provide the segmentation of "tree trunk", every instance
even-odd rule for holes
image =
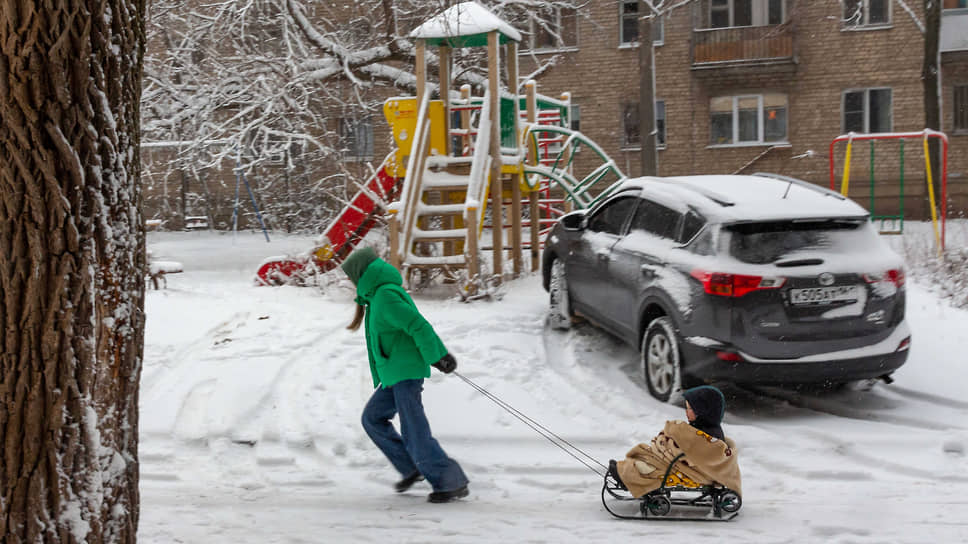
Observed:
[[[654,17],[644,17],[652,12],[646,2],[639,2],[639,56],[640,78],[639,127],[641,149],[641,176],[657,176],[658,172],[655,124],[654,67],[654,51],[652,33],[652,23]]]
[[[940,0],[924,0],[925,19],[924,54],[922,69],[922,77],[924,100],[925,127],[941,131],[940,92],[940,30],[942,9]],[[941,184],[940,156],[941,150],[939,138],[929,138],[929,145],[930,161],[933,180],[933,187],[939,208],[948,204],[940,202],[941,194],[940,190]]]
[[[145,255],[144,222],[141,214],[139,105],[144,47],[144,0],[64,0],[41,2],[5,2],[0,11],[0,327],[0,528],[7,543],[135,542],[139,510],[138,479],[138,389],[143,351]]]

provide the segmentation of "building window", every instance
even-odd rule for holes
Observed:
[[[874,133],[892,131],[892,89],[863,89],[844,92],[842,101],[843,121],[843,132]]]
[[[569,124],[572,131],[580,131],[581,110],[579,105],[572,104],[570,108]]]
[[[785,0],[709,0],[709,16],[710,28],[722,28],[752,26],[779,25],[785,21]]]
[[[623,0],[621,3],[620,38],[620,44],[625,45],[637,45],[639,40],[639,8],[640,0]],[[660,45],[664,43],[664,28],[663,19],[661,17],[653,19],[652,32],[653,45]]]
[[[639,102],[624,104],[622,110],[622,123],[623,131],[622,148],[635,148],[641,146],[641,137],[639,107]],[[666,112],[664,100],[656,100],[655,105],[656,137],[656,146],[664,148],[666,144]]]
[[[769,93],[760,95],[727,96],[713,98],[710,103],[710,145],[735,145],[786,142],[788,125],[788,107],[786,95]]]
[[[710,5],[710,23],[712,28],[721,28],[745,26],[752,26],[752,8],[753,0],[711,0]]]
[[[954,86],[953,107],[954,114],[953,127],[955,131],[968,131],[968,85]]]
[[[636,102],[623,105],[622,112],[622,121],[623,133],[622,148],[637,147],[641,145],[640,127],[639,104]]]
[[[355,161],[371,160],[373,156],[373,129],[370,116],[357,118],[353,117],[339,119],[339,141],[342,154],[344,160]]]
[[[666,109],[664,100],[656,100],[655,105],[656,133],[656,143],[657,147],[665,148],[666,144]]]
[[[843,19],[845,27],[859,27],[885,25],[889,24],[891,20],[891,9],[889,0],[843,0]]]
[[[577,47],[578,43],[578,14],[575,8],[549,6],[537,9],[530,19],[531,32],[529,45],[532,50],[553,50]]]

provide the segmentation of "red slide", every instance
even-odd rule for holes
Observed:
[[[387,170],[389,159],[381,165],[377,173],[351,200],[341,211],[334,222],[326,230],[319,245],[311,251],[309,255],[294,257],[285,256],[267,258],[259,268],[255,280],[258,285],[281,285],[289,283],[297,283],[315,273],[328,272],[342,262],[375,224],[378,216],[383,210],[374,197],[381,199],[384,205],[397,197],[403,178],[394,177]]]

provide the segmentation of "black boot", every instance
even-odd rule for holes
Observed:
[[[627,488],[624,484],[619,476],[617,466],[616,460],[610,460],[608,469],[607,476],[608,477],[612,478],[619,488],[623,490],[627,490]]]
[[[406,491],[416,483],[425,479],[419,471],[414,471],[413,473],[399,481],[395,483],[394,487],[397,493],[401,493]]]
[[[428,502],[435,503],[447,503],[467,496],[469,493],[467,485],[461,487],[450,491],[435,491],[428,495]]]

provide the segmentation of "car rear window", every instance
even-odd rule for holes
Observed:
[[[728,226],[725,230],[730,232],[729,251],[732,256],[743,262],[753,264],[765,264],[774,263],[795,255],[816,252],[845,253],[856,247],[859,241],[868,239],[868,232],[860,228],[867,220],[838,219],[836,220],[802,221],[780,221],[749,223]]]

